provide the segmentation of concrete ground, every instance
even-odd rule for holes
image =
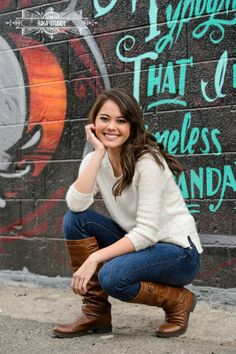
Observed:
[[[13,354],[17,353],[28,354],[78,353],[83,354],[126,354],[171,353],[186,354],[199,353],[210,354],[230,354],[236,353],[236,310],[235,301],[236,289],[230,289],[232,296],[225,296],[226,291],[222,289],[202,288],[196,288],[190,285],[190,289],[195,291],[199,299],[194,312],[191,316],[188,330],[183,336],[167,339],[156,338],[154,332],[156,326],[165,318],[162,309],[141,305],[124,303],[111,298],[113,321],[113,333],[104,335],[99,334],[69,339],[62,339],[52,338],[51,333],[54,324],[70,322],[78,314],[81,303],[81,298],[70,291],[69,286],[57,287],[52,283],[51,287],[43,285],[37,282],[31,283],[2,279],[0,274],[0,354]]]

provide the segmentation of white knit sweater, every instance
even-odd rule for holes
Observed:
[[[69,209],[75,212],[84,211],[94,202],[94,197],[99,190],[104,202],[113,220],[128,233],[126,235],[134,245],[136,251],[146,248],[158,242],[165,242],[177,244],[185,248],[190,246],[188,239],[188,235],[196,247],[199,253],[203,251],[196,228],[194,220],[187,208],[185,202],[170,170],[164,159],[164,169],[156,163],[153,157],[149,154],[144,155],[136,164],[135,171],[131,185],[123,191],[121,195],[115,198],[112,194],[112,188],[117,179],[114,175],[111,163],[107,154],[105,154],[97,175],[96,181],[93,192],[89,194],[80,193],[72,183],[67,193],[66,199]],[[89,160],[92,156],[93,152],[87,155],[81,163],[79,173],[83,170]]]

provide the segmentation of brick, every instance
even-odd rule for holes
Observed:
[[[110,12],[100,17],[94,17],[94,20],[97,22],[94,29],[94,33],[100,33],[109,32],[122,29],[144,25],[147,25],[149,22],[149,18],[148,13],[149,7],[148,2],[137,2],[136,10],[133,15],[132,12],[131,2],[130,1],[127,7],[127,1],[123,0],[119,0]],[[99,1],[100,5],[103,6],[107,5],[107,1],[103,5],[103,1]],[[96,15],[96,10],[94,7],[94,16]]]
[[[69,85],[68,93],[68,97],[67,99],[69,104],[68,107],[68,120],[76,120],[82,118],[87,118],[90,110],[95,100],[96,90],[96,79],[90,78],[78,78],[78,79],[71,81]]]
[[[3,208],[1,208],[0,219],[0,235],[17,235],[21,226],[20,201],[18,200],[10,200],[6,199],[6,206]]]
[[[197,276],[194,282],[195,285],[204,286],[212,286],[222,288],[234,287],[236,284],[234,280],[230,278],[231,271],[229,271],[230,267],[228,264],[230,264],[230,250],[226,248],[221,247],[217,247],[207,246],[202,254],[202,258],[200,271]]]
[[[5,12],[11,11],[16,9],[17,4],[17,0],[1,0],[0,7],[0,13]]]
[[[75,120],[71,121],[72,126],[71,133],[71,155],[72,159],[82,159],[83,153],[85,146],[86,142],[85,131],[85,125],[88,123],[86,118],[83,120]]]
[[[41,239],[28,239],[22,240],[14,239],[2,240],[0,239],[0,244],[4,252],[1,255],[1,265],[3,269],[16,270],[21,270],[25,267],[32,273],[43,275],[52,276],[62,275],[67,276],[71,276],[71,269],[66,249],[64,244],[64,240],[48,240],[43,238]]]
[[[35,209],[36,215],[35,219],[33,223],[27,226],[26,235],[33,237],[42,237],[54,239],[63,238],[63,227],[62,229],[63,221],[63,217],[67,209],[67,206],[65,200],[61,198],[65,198],[67,184],[64,189],[59,189],[52,191],[48,199],[40,200],[40,199],[35,202]],[[59,194],[60,198],[57,198]]]
[[[51,161],[51,162],[47,164],[45,171],[45,188],[46,198],[48,198],[58,189],[62,189],[66,190],[73,181],[74,172],[77,167],[77,161],[76,163],[72,160],[67,160],[69,161],[64,160],[63,162],[57,161]]]
[[[230,235],[230,234],[234,235],[235,233],[234,221],[235,215],[235,201],[231,200],[224,199],[219,209],[215,212],[211,212],[209,209],[210,204],[212,203],[215,205],[218,201],[217,199],[211,200],[204,200],[194,199],[196,200],[191,200],[186,204],[195,204],[200,205],[193,208],[199,212],[193,214],[194,217],[197,223],[197,228],[199,233],[205,234],[207,233],[220,235],[223,234]]]
[[[197,107],[216,106],[223,106],[235,104],[235,92],[232,86],[232,67],[235,61],[230,59],[229,58],[226,70],[224,84],[222,89],[222,93],[226,96],[221,98],[216,98],[215,83],[215,74],[218,61],[212,62],[200,63],[194,64],[194,65],[191,71],[191,75],[188,76],[188,80],[186,84],[186,93],[185,98],[188,103],[188,107],[193,108]],[[204,98],[201,91],[201,80],[208,82],[206,90],[208,97],[212,99],[216,99],[212,102],[207,102]]]
[[[44,4],[51,5],[51,3],[56,2],[63,1],[61,0],[49,0],[51,1],[45,0],[18,0],[18,8],[21,9],[22,9],[35,6]]]
[[[80,75],[87,76],[99,76],[103,75],[106,70],[109,74],[124,71],[124,64],[120,62],[116,55],[116,44],[123,35],[123,32],[118,32],[116,33],[108,33],[98,36],[94,36],[72,40],[70,42],[70,69],[71,77],[74,78],[76,73],[80,73]]]
[[[71,122],[69,121],[65,121],[61,137],[59,141],[56,149],[51,158],[51,159],[56,160],[66,160],[70,158],[71,156]],[[45,124],[49,124],[51,123],[47,123]]]

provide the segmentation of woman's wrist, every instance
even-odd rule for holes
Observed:
[[[96,152],[94,153],[100,157],[104,157],[104,156],[106,152],[106,151],[105,147],[96,147],[94,152]]]
[[[98,264],[102,262],[100,261],[99,260],[99,256],[98,252],[100,251],[97,251],[93,253],[89,256],[89,259],[98,265]]]

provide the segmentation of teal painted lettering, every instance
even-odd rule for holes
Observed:
[[[183,124],[181,130],[181,146],[180,150],[182,154],[183,153],[187,151],[187,147],[185,147],[185,142],[188,130],[190,128],[191,122],[191,113],[189,112],[187,112],[184,117]]]
[[[174,40],[173,35],[175,29],[174,25],[170,32],[166,35],[162,36],[158,41],[155,46],[155,49],[158,54],[161,54],[169,44],[169,48],[171,48],[173,44]]]
[[[165,93],[166,91],[171,94],[177,94],[177,89],[175,79],[175,74],[174,70],[175,68],[172,62],[168,62],[166,68],[163,67],[163,64],[161,64],[157,67],[154,65],[149,66],[148,72],[147,95],[149,97],[161,93]],[[185,83],[186,77],[187,65],[193,65],[193,58],[191,57],[187,59],[181,59],[176,61],[176,64],[178,64],[180,69],[178,86],[179,94],[184,96],[185,88]],[[154,107],[165,104],[173,104],[187,107],[187,103],[185,101],[176,99],[163,99],[152,103],[148,104],[148,109],[154,108]]]
[[[140,95],[140,85],[141,65],[143,60],[147,59],[156,60],[158,56],[157,53],[153,52],[147,52],[135,57],[128,57],[123,55],[122,53],[123,49],[121,49],[121,45],[122,47],[123,45],[124,51],[130,51],[134,46],[136,41],[134,37],[129,35],[127,35],[119,41],[118,42],[116,48],[116,54],[119,59],[124,62],[134,63],[134,77],[133,94],[137,101],[139,101]]]
[[[191,130],[191,131],[188,143],[186,147],[186,148],[188,152],[188,153],[192,154],[194,153],[195,149],[193,149],[193,147],[197,142],[199,138],[200,134],[199,128],[195,127]]]
[[[164,146],[166,150],[167,147],[169,134],[170,134],[169,130],[165,130],[162,134],[159,132],[157,132],[154,134],[156,141],[162,143]]]
[[[202,167],[198,169],[198,174],[193,170],[191,168],[190,173],[190,182],[191,194],[191,198],[203,198],[203,187],[204,171]],[[195,186],[198,190],[198,194],[196,196],[195,191]]]
[[[193,16],[195,4],[195,1],[189,0],[185,0],[183,6],[183,8],[181,14],[181,19],[192,18]],[[187,12],[187,11],[189,11],[188,15]]]
[[[194,15],[198,17],[199,16],[203,14],[205,10],[207,0],[204,0],[200,1],[196,1],[195,5],[194,14]]]
[[[191,203],[193,204],[187,204],[187,206],[191,214],[198,213],[200,213],[200,210],[197,208],[200,208],[200,204],[195,204]]]
[[[111,0],[111,1],[108,5],[104,6],[102,6],[99,4],[99,0],[94,0],[94,6],[97,12],[95,15],[95,18],[102,16],[106,14],[110,11],[112,10],[112,9],[116,4],[117,0]]]
[[[236,10],[236,0],[233,0],[232,5],[232,10]],[[227,0],[229,1],[231,0]]]
[[[149,35],[145,38],[145,42],[147,42],[151,40],[160,35],[161,31],[157,29],[158,8],[156,1],[157,0],[150,0],[149,13],[149,20],[150,24],[149,29]]]
[[[204,154],[208,154],[210,150],[210,146],[208,137],[206,136],[210,133],[209,132],[208,128],[203,128],[201,134],[203,143],[205,144],[205,149],[201,148],[200,147],[200,151]]]
[[[232,0],[226,0],[225,3],[226,1],[225,6],[225,10],[227,14],[228,14],[230,3]],[[235,0],[232,1],[234,2]]]
[[[191,65],[192,68],[193,64],[193,57],[189,57],[191,58],[178,60],[177,59],[176,64],[180,65],[179,85],[179,93],[182,97],[184,95],[185,89],[185,85],[186,75],[187,65]]]
[[[206,167],[206,179],[207,183],[206,188],[206,193],[208,197],[212,197],[212,196],[216,195],[221,186],[222,180],[221,171],[217,168]],[[214,185],[213,181],[217,181],[217,182],[214,188]],[[215,178],[212,176],[215,175]]]
[[[218,140],[216,135],[220,135],[221,134],[219,130],[217,129],[213,129],[211,133],[212,142],[213,142],[216,148],[216,152],[213,151],[213,154],[218,155],[222,153],[222,150],[220,142]]]
[[[153,39],[159,35],[160,35],[160,30],[157,29],[158,8],[157,4],[157,0],[150,0],[149,9],[149,24],[150,22],[149,30],[149,35],[145,38],[145,42],[147,42]],[[137,0],[132,0],[132,12],[133,14],[136,10]]]
[[[175,94],[176,93],[175,78],[174,74],[173,63],[172,62],[168,62],[164,77],[163,82],[161,93],[164,93],[166,89],[169,93]]]
[[[206,87],[208,84],[208,82],[203,80],[201,80],[201,89],[203,96],[207,102],[213,102],[218,98],[226,97],[224,96],[226,95],[222,93],[222,90],[225,78],[225,74],[227,65],[228,56],[227,51],[224,51],[224,52],[221,56],[218,62],[215,75],[215,85],[216,97],[214,98],[210,98],[206,93]]]
[[[179,142],[180,138],[180,134],[178,130],[173,130],[170,135],[169,137],[168,146],[168,152],[173,155],[177,154],[177,146]]]
[[[132,0],[132,12],[133,14],[136,10],[136,6],[137,0]]]
[[[233,88],[236,88],[236,64],[234,64],[233,67]]]
[[[162,105],[168,105],[166,104],[170,105],[170,104],[183,106],[186,107],[187,105],[186,101],[174,99],[162,99],[164,100],[159,100],[155,102],[149,104],[147,108],[147,110],[152,109],[150,108],[156,107]]]
[[[213,203],[209,205],[209,210],[212,212],[216,212],[219,208],[224,198],[225,192],[227,187],[232,189],[235,193],[236,189],[236,181],[233,174],[232,167],[229,165],[225,165],[224,167],[224,171],[223,182],[221,188],[221,194],[217,204],[215,206]]]
[[[211,42],[214,44],[218,44],[219,43],[224,39],[225,31],[224,27],[225,25],[229,26],[231,25],[232,26],[236,24],[236,18],[231,19],[227,20],[223,19],[215,18],[215,14],[212,14],[207,20],[201,23],[194,29],[192,33],[193,37],[198,39],[202,38],[211,28],[211,32],[209,37]]]
[[[154,92],[154,88],[156,88],[156,93],[161,93],[160,92],[161,88],[161,81],[163,65],[161,64],[160,64],[157,71],[157,76],[156,73],[156,67],[155,65],[151,65],[149,68],[148,73],[148,96],[152,96],[155,94]]]
[[[172,27],[172,23],[176,22],[177,21],[180,19],[181,12],[182,10],[182,6],[183,0],[180,0],[174,12],[172,5],[170,3],[166,8],[166,17],[168,29]],[[175,23],[175,27],[177,24]]]
[[[209,133],[208,127],[207,129],[206,127],[202,129],[201,134],[203,142],[205,145],[205,150],[204,148],[200,148],[200,151],[204,154],[208,154],[210,150],[210,146],[208,137],[207,136]]]
[[[189,195],[187,185],[185,174],[186,173],[182,172],[178,180],[178,185],[181,191],[183,198],[187,199],[188,197],[189,199]]]
[[[210,14],[215,13],[217,8],[218,2],[217,0],[208,0],[206,10],[208,14]]]
[[[167,34],[161,37],[157,42],[155,46],[155,49],[158,54],[162,53],[168,45],[170,49],[171,48],[174,42],[174,35],[178,22],[181,13],[182,1],[182,0],[178,3],[178,4],[174,12],[173,13],[173,8],[171,4],[168,5],[166,9],[166,17],[167,27],[171,30]]]
[[[194,15],[198,17],[205,13],[209,15],[209,17],[204,17],[200,23],[195,28],[192,33],[193,37],[199,39],[206,35],[209,31],[210,32],[209,36],[210,40],[213,44],[218,44],[223,40],[225,33],[225,26],[232,26],[236,24],[236,18],[228,19],[214,17],[219,13],[224,11],[228,14],[231,9],[235,11],[236,0],[233,1],[231,7],[228,0],[201,0],[197,1],[189,0],[180,0],[175,8],[170,3],[166,8],[166,23],[169,30],[165,35],[160,36],[161,31],[157,30],[156,22],[150,29],[150,33],[146,39],[146,41],[158,36],[160,37],[155,46],[155,49],[158,54],[162,53],[168,46],[169,50],[178,39],[183,29],[185,24],[189,22]],[[153,12],[150,15],[150,25],[158,14],[158,6],[152,5],[156,7],[149,6],[150,12],[153,8]]]
[[[215,88],[217,96],[218,97],[223,97],[227,95],[223,94],[222,93],[222,88],[224,84],[226,70],[228,59],[228,53],[226,49],[221,56],[217,66],[215,78]]]
[[[220,12],[224,5],[225,1],[226,0],[221,0],[218,5],[216,11],[216,12]],[[227,3],[227,0],[226,1]]]

